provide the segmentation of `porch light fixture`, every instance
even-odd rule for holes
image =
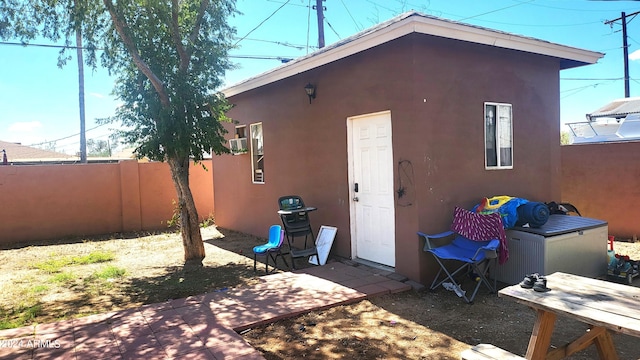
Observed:
[[[311,104],[312,99],[315,99],[316,95],[316,89],[314,85],[310,83],[308,83],[304,88],[306,93],[309,98],[309,103]]]

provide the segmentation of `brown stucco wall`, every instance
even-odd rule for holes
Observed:
[[[614,235],[618,238],[629,239],[640,236],[640,208],[636,200],[640,200],[640,142],[586,144],[563,146],[561,151],[562,159],[562,201],[574,204],[583,216],[607,221],[609,226],[609,234]]]
[[[141,163],[131,160],[110,164],[89,164],[67,165],[0,166],[0,244],[26,243],[75,235],[91,235],[118,232],[161,229],[166,227],[166,221],[171,218],[173,211],[172,200],[176,198],[168,167],[166,163]],[[200,165],[192,165],[190,175],[191,188],[201,219],[213,214],[213,189],[211,172],[205,172]],[[204,164],[211,169],[211,160],[205,160]]]
[[[393,129],[395,189],[399,186],[398,169],[400,161],[408,162],[412,171],[409,193],[414,199],[403,198],[396,206],[396,272],[426,283],[433,275],[434,263],[423,251],[415,231],[440,232],[448,227],[454,206],[470,207],[485,196],[510,195],[541,201],[560,198],[559,91],[559,65],[556,59],[421,35],[413,34],[281,81],[231,97],[230,101],[236,105],[229,115],[240,124],[263,123],[265,158],[265,184],[251,184],[250,155],[215,157],[214,162],[216,221],[222,226],[266,237],[269,224],[278,224],[277,197],[288,194],[298,194],[310,205],[319,207],[312,215],[313,226],[330,225],[339,227],[332,253],[345,257],[351,257],[346,118],[390,109]],[[485,101],[513,103],[514,135],[514,170],[486,171],[484,167],[483,129],[483,105]],[[310,105],[303,88],[308,81],[317,85],[317,97]]]

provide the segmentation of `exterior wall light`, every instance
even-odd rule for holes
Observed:
[[[308,83],[304,88],[307,95],[308,95],[309,99],[309,103],[311,104],[312,99],[315,99],[316,95],[316,89],[314,85],[310,83]]]

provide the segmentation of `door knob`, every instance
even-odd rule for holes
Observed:
[[[359,200],[359,198],[358,197],[354,197],[353,200],[353,201],[358,202]]]

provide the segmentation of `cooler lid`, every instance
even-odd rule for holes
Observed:
[[[578,216],[564,215],[551,215],[546,223],[539,228],[523,227],[515,227],[511,229],[540,235],[547,237],[583,230],[595,228],[607,225],[606,221],[595,219]]]

